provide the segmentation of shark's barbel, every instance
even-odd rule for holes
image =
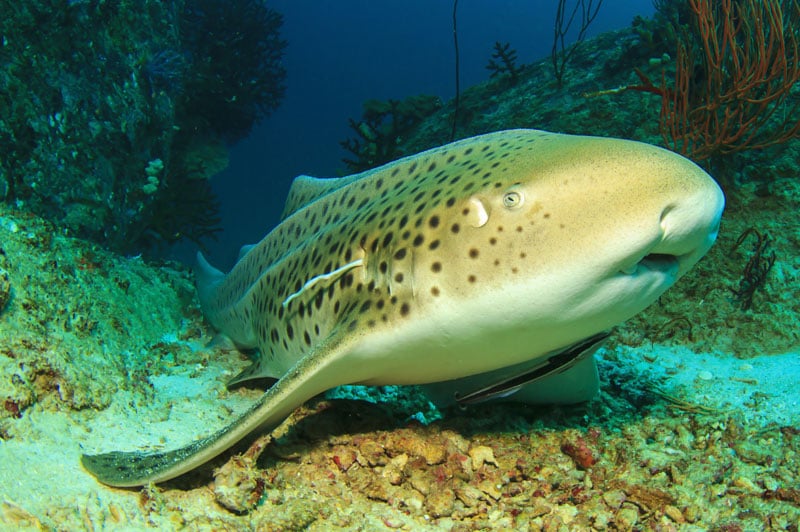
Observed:
[[[341,384],[406,384],[445,383],[456,399],[482,400],[518,391],[532,401],[570,402],[588,399],[595,391],[597,377],[591,353],[608,329],[649,306],[708,251],[716,237],[725,199],[715,181],[691,161],[666,150],[633,141],[556,134],[532,130],[509,130],[466,139],[412,156],[364,173],[338,179],[296,178],[289,196],[282,223],[259,243],[246,249],[228,276],[210,267],[201,256],[197,272],[200,299],[208,321],[242,348],[258,348],[258,361],[234,382],[262,377],[279,379],[252,407],[222,430],[179,449],[160,453],[117,452],[83,457],[83,465],[101,481],[114,486],[132,486],[171,479],[211,459],[253,431],[272,429],[305,400]]]

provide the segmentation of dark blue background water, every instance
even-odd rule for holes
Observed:
[[[230,167],[212,181],[221,199],[224,231],[217,242],[209,242],[211,262],[224,270],[233,264],[242,244],[258,242],[277,222],[292,178],[303,173],[320,177],[334,176],[345,170],[339,141],[351,136],[346,120],[361,117],[362,102],[368,99],[401,99],[412,94],[434,94],[446,101],[455,96],[452,22],[452,0],[271,0],[267,4],[284,15],[283,37],[288,41],[284,64],[288,71],[286,96],[280,108],[233,149]],[[520,64],[548,57],[553,41],[553,24],[557,0],[459,0],[458,23],[462,89],[488,79],[487,65],[495,41],[508,42],[518,51]],[[590,28],[589,35],[629,25],[635,14],[650,15],[653,11],[651,0],[605,0],[599,15]]]

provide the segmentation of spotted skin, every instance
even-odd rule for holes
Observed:
[[[257,371],[249,371],[248,378],[279,377],[346,316],[348,329],[394,327],[399,321],[444,299],[450,304],[460,298],[468,298],[481,286],[487,286],[501,272],[519,276],[525,269],[526,252],[512,252],[513,234],[524,230],[518,225],[495,228],[497,233],[476,242],[471,233],[481,225],[481,206],[472,199],[478,191],[503,191],[513,188],[521,160],[527,159],[538,143],[547,142],[547,134],[519,133],[494,144],[492,136],[480,137],[341,180],[300,178],[291,191],[287,215],[280,226],[247,253],[204,306],[211,324],[228,334],[242,348],[258,348],[262,356]],[[280,303],[301,288],[310,278],[336,269],[360,258],[365,264],[292,300],[284,309]],[[487,256],[496,272],[479,275]],[[453,270],[465,268],[464,275],[449,275]],[[246,330],[240,332],[241,324],[249,324]],[[523,229],[534,233],[533,226]]]
[[[561,135],[531,130],[511,130],[470,138],[346,178],[321,180],[303,176],[294,182],[281,224],[245,254],[227,276],[199,259],[197,288],[208,321],[242,348],[258,348],[259,360],[236,381],[266,376],[279,379],[249,411],[221,431],[181,449],[164,453],[110,453],[83,457],[84,466],[106,484],[127,486],[167,480],[202,464],[254,430],[273,428],[306,399],[339,384],[419,384],[462,379],[531,361],[611,327],[642,310],[668,288],[707,251],[715,239],[724,200],[717,184],[692,162],[665,150],[630,141]]]

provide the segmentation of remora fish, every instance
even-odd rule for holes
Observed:
[[[177,450],[156,453],[118,452],[82,457],[83,466],[107,485],[132,486],[171,479],[213,458],[253,431],[271,430],[305,400],[341,384],[419,384],[446,381],[466,401],[503,396],[527,384],[533,400],[568,401],[587,399],[597,383],[591,352],[606,330],[648,307],[707,252],[715,240],[724,203],[723,194],[712,178],[689,160],[660,148],[632,141],[556,134],[532,130],[510,130],[474,137],[411,156],[361,174],[338,179],[296,178],[289,195],[283,221],[257,245],[248,248],[228,276],[214,269],[199,256],[198,287],[203,310],[211,324],[243,348],[258,348],[259,360],[234,382],[263,376],[279,379],[256,403],[224,429]],[[562,379],[559,386],[538,397],[535,390],[549,379]],[[550,376],[574,364],[564,375]]]

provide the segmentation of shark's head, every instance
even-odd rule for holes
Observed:
[[[580,312],[588,305],[595,312],[627,317],[650,304],[694,265],[711,247],[717,235],[724,202],[722,191],[711,177],[689,160],[666,150],[637,142],[602,138],[550,135],[533,144],[532,157],[517,159],[519,165],[509,173],[515,177],[502,187],[486,186],[463,202],[473,217],[464,227],[475,249],[465,255],[478,253],[483,276],[492,276],[494,269],[509,275],[496,275],[498,280],[519,278],[521,286],[532,280],[537,286],[543,283],[560,289],[536,292],[550,296],[563,313]],[[464,260],[466,269],[473,261]],[[572,299],[575,305],[564,305]]]
[[[436,249],[417,252],[414,279],[417,293],[429,296],[433,307],[436,300],[445,300],[450,311],[429,314],[441,329],[454,322],[468,323],[476,338],[488,330],[507,332],[491,336],[497,351],[520,351],[510,357],[519,359],[558,348],[618,324],[646,308],[681,277],[709,250],[717,235],[724,202],[722,191],[712,178],[690,160],[663,149],[632,141],[526,131],[509,133],[504,142],[486,150],[479,144],[461,148],[465,155],[467,150],[484,153],[480,169],[492,175],[467,190],[444,191],[449,203],[432,210],[431,218],[424,225],[427,242],[437,242]]]

